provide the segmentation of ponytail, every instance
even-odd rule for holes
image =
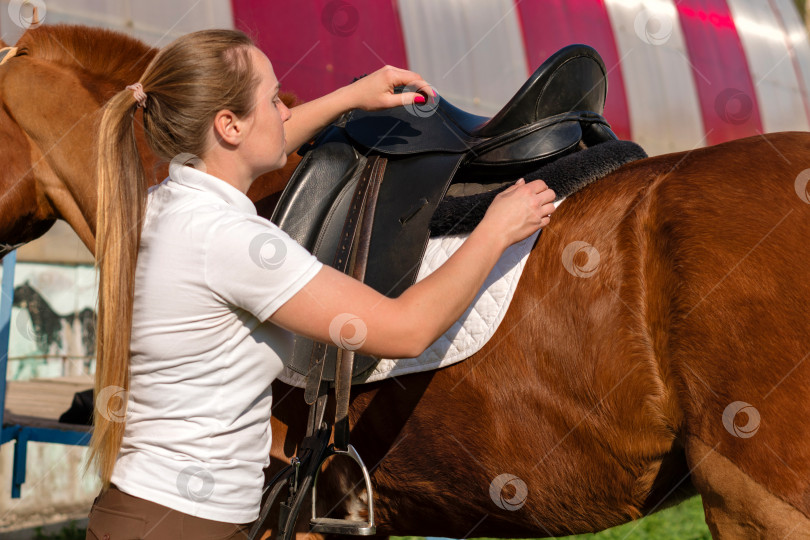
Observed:
[[[137,105],[130,90],[124,90],[113,97],[105,106],[99,130],[97,174],[98,182],[98,198],[95,252],[98,283],[98,302],[96,326],[96,366],[94,390],[94,429],[90,443],[90,453],[88,463],[95,462],[102,481],[102,489],[107,490],[124,434],[129,380],[130,343],[133,314],[135,272],[148,186],[147,179],[136,144],[134,122]]]

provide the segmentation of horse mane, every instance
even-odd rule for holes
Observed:
[[[76,25],[58,24],[56,25],[44,25],[27,30],[17,42],[18,54],[31,56],[83,71],[110,81],[117,81],[129,84],[138,80],[159,50],[123,33],[101,28]],[[293,92],[280,92],[280,97],[289,108],[302,103]]]
[[[45,25],[30,29],[21,36],[16,45],[19,50],[18,55],[25,54],[76,69],[110,80],[116,80],[130,83],[138,80],[148,64],[157,53],[157,49],[150,47],[141,41],[122,33],[102,28],[62,24],[56,25]]]

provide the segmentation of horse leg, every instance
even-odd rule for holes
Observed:
[[[778,539],[810,538],[810,520],[796,508],[778,498],[716,450],[695,437],[688,443],[687,454],[692,471],[692,480],[701,495],[708,525],[715,539],[771,538]]]

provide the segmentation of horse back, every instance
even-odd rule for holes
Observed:
[[[559,535],[601,530],[639,517],[692,494],[688,445],[696,437],[724,453],[746,474],[801,509],[802,483],[789,481],[763,445],[750,446],[724,429],[723,410],[734,401],[754,402],[764,418],[759,433],[805,479],[809,461],[805,433],[796,420],[806,408],[797,406],[809,374],[799,364],[810,342],[804,311],[810,297],[807,280],[809,206],[796,194],[795,183],[810,148],[810,133],[769,135],[631,163],[565,200],[532,251],[510,307],[496,333],[475,356],[444,369],[356,387],[350,412],[352,441],[372,467],[378,530],[395,534],[522,537]],[[289,426],[303,425],[305,409],[294,399],[274,407],[274,415]],[[330,465],[336,502],[358,478],[341,464]],[[347,497],[339,507],[351,515],[356,497]]]

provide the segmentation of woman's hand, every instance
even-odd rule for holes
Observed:
[[[417,73],[391,66],[385,66],[345,87],[351,92],[354,107],[370,111],[418,103],[425,103],[427,99],[432,99],[436,94],[429,84]],[[398,86],[406,86],[406,91],[400,94],[394,94],[394,88]]]
[[[550,221],[550,216],[557,208],[552,204],[557,195],[541,180],[536,180],[527,184],[522,177],[513,185],[498,194],[494,199],[478,227],[484,226],[503,238],[507,246],[526,238],[539,229],[546,226]]]
[[[423,103],[433,99],[435,93],[427,82],[422,79],[419,74],[390,66],[386,66],[366,76],[325,96],[297,106],[292,111],[292,117],[286,122],[285,127],[288,154],[293,152],[303,144],[311,140],[320,131],[348,110],[358,108],[366,110],[377,110],[400,106]],[[406,86],[406,93],[394,94],[394,88],[398,86]]]

